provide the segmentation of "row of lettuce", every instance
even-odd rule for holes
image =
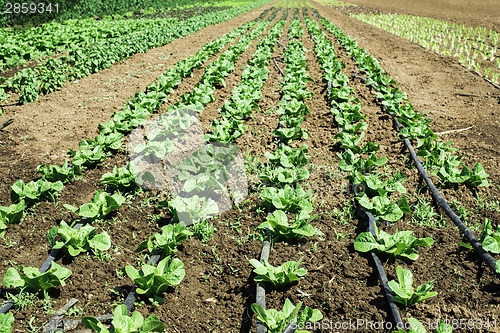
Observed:
[[[315,52],[325,73],[324,79],[332,85],[329,95],[335,117],[340,133],[336,135],[343,150],[339,167],[348,173],[347,177],[351,184],[360,184],[362,189],[356,197],[359,205],[379,218],[388,221],[397,221],[403,216],[403,212],[411,213],[405,198],[394,203],[388,198],[393,192],[407,193],[402,183],[406,177],[399,172],[392,179],[378,180],[379,174],[376,169],[388,162],[385,157],[377,158],[375,152],[379,149],[379,145],[371,142],[366,142],[364,146],[360,145],[368,126],[360,112],[362,106],[359,100],[353,96],[354,90],[349,84],[349,78],[341,72],[345,65],[337,59],[333,43],[328,39],[318,23],[309,18],[305,18],[310,32],[315,41]],[[362,232],[356,238],[354,245],[355,250],[362,252],[368,252],[374,250],[396,258],[401,257],[416,261],[419,255],[415,252],[416,246],[429,246],[433,244],[432,237],[421,239],[414,237],[412,231],[399,231],[391,235],[381,230],[376,230],[377,239],[369,232]],[[396,295],[393,300],[406,306],[419,302],[436,295],[431,290],[433,281],[414,289],[412,273],[398,265],[397,270],[398,281],[390,281],[389,286]],[[447,326],[443,321],[436,332],[446,332]],[[407,320],[414,326],[416,322],[412,317]],[[406,332],[401,326],[397,332]],[[361,155],[369,156],[366,160]],[[376,188],[369,187],[376,184]]]
[[[21,104],[29,103],[39,99],[39,95],[45,95],[57,90],[69,81],[77,80],[111,66],[115,63],[122,61],[137,53],[143,53],[150,49],[165,45],[179,38],[187,36],[208,26],[222,22],[267,3],[267,0],[261,0],[244,6],[230,8],[223,11],[209,13],[180,21],[169,19],[163,19],[151,20],[141,24],[137,23],[122,24],[126,27],[131,26],[130,34],[123,28],[124,34],[114,38],[99,38],[95,41],[92,36],[99,36],[99,29],[88,28],[88,33],[83,35],[80,41],[71,42],[67,45],[62,42],[61,48],[69,49],[69,54],[56,58],[49,58],[33,68],[28,67],[18,72],[10,79],[0,78],[0,101],[9,101],[9,92],[19,94],[17,102]],[[55,49],[49,45],[43,46],[46,41],[38,41],[39,46],[30,46],[27,48]],[[13,54],[9,56],[14,58],[19,56]]]
[[[322,232],[310,223],[319,217],[313,213],[312,194],[310,190],[306,191],[300,184],[309,178],[307,146],[303,145],[299,148],[293,148],[296,142],[307,138],[310,134],[301,125],[310,111],[305,101],[314,95],[306,89],[306,84],[313,79],[309,76],[302,37],[303,32],[299,18],[299,10],[294,8],[291,22],[288,29],[288,43],[284,44],[283,61],[286,66],[284,70],[285,74],[281,86],[282,97],[275,112],[280,116],[278,127],[272,132],[278,147],[274,152],[265,152],[267,162],[261,163],[259,177],[265,185],[260,194],[260,199],[269,210],[265,222],[258,226],[261,231],[270,235],[272,244],[279,242],[291,243],[317,236],[321,236]],[[324,318],[320,311],[306,306],[301,312],[302,302],[294,306],[287,297],[281,310],[263,308],[260,304],[255,303],[250,306],[260,322],[264,323],[270,333],[282,333],[290,326],[297,329],[296,323],[316,322]],[[259,283],[264,283],[276,289],[281,290],[304,277],[307,273],[306,268],[300,268],[302,258],[297,261],[288,261],[276,267],[270,264],[268,260],[250,260],[256,275],[254,280]],[[300,329],[296,332],[308,332]]]
[[[417,156],[423,159],[423,165],[430,173],[438,178],[442,187],[464,185],[472,189],[482,186],[489,186],[488,175],[480,163],[476,163],[472,170],[461,161],[462,156],[451,154],[458,149],[452,147],[452,141],[445,142],[439,141],[436,134],[429,127],[431,119],[426,119],[415,111],[414,107],[408,100],[406,94],[397,86],[395,81],[386,74],[379,65],[377,60],[370,56],[364,49],[360,48],[354,40],[344,34],[342,30],[332,24],[322,17],[322,22],[327,30],[331,32],[344,47],[349,55],[359,64],[360,68],[366,75],[366,85],[374,87],[377,95],[386,112],[394,115],[404,127],[399,131],[400,136],[416,140]],[[384,189],[389,193],[402,188],[403,175],[398,174],[389,182],[377,180],[376,176],[353,177],[353,183],[362,184],[369,194],[384,194],[383,187],[381,192],[380,184],[389,186]],[[385,220],[394,221],[398,219],[409,209],[405,199],[400,200],[396,203],[401,212],[386,200],[388,209],[377,209],[385,205],[369,204],[364,198],[358,201],[366,209]],[[483,243],[483,248],[493,254],[499,254],[498,242],[494,240],[497,234],[488,226],[489,220],[485,219],[483,231],[480,237]],[[362,162],[362,169],[371,168],[375,165],[380,164],[376,158],[371,158],[372,162],[366,163]],[[350,168],[345,166],[356,162],[356,157],[351,155],[342,166],[348,172]],[[397,212],[394,218],[383,216],[388,212]],[[500,261],[497,261],[497,272],[500,272]]]
[[[227,44],[240,37],[240,41],[228,49],[227,54],[233,54],[237,49],[240,55],[250,44],[252,40],[261,34],[267,22],[247,22],[227,35],[208,43],[194,55],[179,62],[158,79],[156,83],[149,86],[146,93],[138,92],[122,111],[115,113],[110,121],[100,126],[101,134],[94,140],[85,140],[80,143],[80,150],[72,151],[73,157],[71,166],[67,162],[62,166],[40,166],[38,171],[45,175],[40,179],[26,184],[19,180],[12,188],[12,205],[1,209],[3,223],[17,223],[21,221],[26,208],[55,195],[64,188],[64,183],[80,179],[84,169],[93,167],[104,160],[110,154],[120,149],[124,136],[134,128],[147,122],[149,116],[153,114],[185,77],[190,76],[193,69],[198,68]],[[143,168],[134,168],[132,163],[124,167],[116,167],[101,178],[102,184],[109,192],[97,191],[93,201],[77,208],[69,205],[63,205],[80,216],[80,220],[74,221],[72,226],[81,221],[85,225],[77,230],[64,222],[50,230],[48,237],[53,249],[62,249],[66,255],[73,256],[91,250],[96,254],[111,248],[111,239],[106,232],[99,234],[95,233],[96,228],[89,224],[93,221],[104,218],[123,204],[126,198],[120,192],[129,191],[141,184],[140,179],[149,179],[152,174]],[[154,250],[161,251],[163,259],[156,266],[145,264],[139,271],[129,265],[124,270],[139,287],[136,292],[147,296],[156,304],[161,303],[160,295],[169,287],[180,283],[185,274],[182,261],[172,256],[180,242],[186,239],[191,233],[182,223],[164,226],[161,233],[154,234],[138,246],[137,251]],[[19,266],[20,273],[13,267],[9,268],[3,280],[5,287],[33,291],[47,290],[58,285],[65,286],[65,281],[71,274],[70,270],[52,262],[50,269],[42,273],[36,268]],[[169,108],[169,116],[163,118],[163,133],[169,131],[169,136],[175,136],[197,119],[182,110],[201,110],[203,105],[198,102],[191,106],[180,103],[174,107]],[[136,311],[128,318],[126,307],[120,306],[114,312],[113,324],[126,332],[125,327],[129,327],[133,331],[149,327],[151,331],[163,331],[163,325],[154,315],[142,320],[142,316]],[[104,325],[89,317],[83,321],[86,326],[101,332],[106,332]],[[174,216],[181,214],[183,205],[172,201],[166,203],[171,209]],[[0,315],[0,319],[11,324],[12,313]],[[140,159],[149,156],[153,149],[148,152],[139,152]],[[16,213],[11,212],[18,207],[25,207]],[[267,14],[268,10],[261,15],[260,20]],[[258,27],[245,34],[257,24]]]
[[[326,73],[325,77],[331,84],[334,89],[330,94],[334,114],[341,133],[337,135],[344,151],[340,165],[341,170],[349,172],[348,178],[352,184],[359,184],[362,190],[356,193],[356,200],[363,209],[370,212],[379,220],[397,221],[406,213],[411,213],[406,199],[403,195],[395,203],[388,197],[396,192],[403,194],[407,191],[403,185],[405,177],[401,172],[389,179],[382,180],[375,170],[387,162],[386,158],[377,158],[375,152],[380,148],[375,143],[367,142],[363,147],[359,145],[362,141],[367,125],[359,111],[361,107],[358,100],[349,96],[353,89],[347,86],[346,76],[341,73],[342,64],[330,57],[324,57],[323,67]],[[405,125],[399,134],[417,140],[418,155],[424,158],[426,167],[435,175],[439,177],[443,185],[463,183],[469,187],[488,186],[487,175],[478,162],[471,173],[466,165],[459,171],[457,167],[461,165],[460,156],[451,155],[451,142],[444,143],[437,141],[437,137],[428,127],[430,121],[417,114],[412,106],[393,80],[384,73],[375,59],[368,55],[366,51],[358,47],[357,43],[328,21],[318,15],[319,20],[327,31],[331,32],[367,75],[366,84],[375,87],[379,99],[387,112],[394,113],[399,121]],[[369,232],[362,233],[356,237],[354,247],[357,251],[368,252],[373,250],[390,256],[416,260],[419,256],[415,251],[416,246],[430,246],[434,241],[430,238],[419,239],[412,236],[412,231],[399,231],[392,235],[376,230],[376,238]],[[413,289],[413,277],[410,271],[398,266],[397,271],[398,282],[390,281],[389,286],[396,295],[393,300],[406,306],[419,302],[437,294],[431,291],[435,279]],[[493,231],[490,221],[486,219],[483,231],[480,237],[484,249],[494,254],[498,254],[498,234]],[[317,42],[317,46],[323,44],[318,55],[321,61],[321,54],[335,54],[331,43],[325,39],[321,31],[316,24],[310,23],[317,32],[316,39],[327,43]],[[409,332],[425,332],[424,326],[412,318],[408,318],[412,328]],[[435,332],[449,332],[453,328],[442,321]],[[366,154],[367,158],[362,158],[360,154]],[[497,273],[500,267],[498,260]],[[405,332],[402,328],[397,332]]]

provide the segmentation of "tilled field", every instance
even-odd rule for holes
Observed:
[[[39,177],[35,166],[45,163],[61,165],[67,148],[76,149],[78,141],[94,137],[99,123],[104,123],[137,91],[153,91],[147,86],[176,62],[198,51],[206,43],[233,31],[238,34],[202,62],[153,108],[149,117],[167,113],[189,97],[203,104],[199,119],[204,134],[215,134],[213,120],[222,121],[225,102],[235,100],[235,88],[244,82],[259,82],[257,75],[248,80],[248,71],[262,58],[260,69],[268,74],[262,77],[261,95],[254,98],[251,113],[240,117],[243,121],[232,121],[231,126],[247,126],[240,135],[227,131],[245,158],[249,194],[237,206],[208,220],[216,229],[211,240],[203,241],[192,236],[179,245],[175,257],[184,262],[185,276],[181,283],[167,289],[164,303],[156,306],[146,297],[138,297],[135,309],[145,316],[154,314],[164,323],[166,332],[255,332],[258,324],[250,306],[256,301],[255,273],[249,259],[260,259],[263,237],[258,228],[272,211],[284,209],[290,220],[297,213],[266,202],[261,194],[266,187],[285,188],[291,184],[311,191],[309,215],[319,215],[309,223],[324,234],[295,241],[273,241],[268,263],[276,266],[300,258],[308,274],[285,289],[266,286],[266,308],[281,310],[286,299],[322,311],[321,331],[379,331],[366,325],[393,321],[372,256],[354,249],[355,238],[369,227],[351,190],[347,172],[339,167],[347,145],[338,135],[342,128],[332,110],[336,86],[329,87],[322,62],[334,59],[343,64],[334,77],[346,77],[344,88],[351,93],[350,103],[360,103],[366,126],[364,137],[355,144],[362,148],[368,141],[380,146],[375,155],[388,161],[377,170],[388,179],[400,172],[405,178],[403,191],[392,191],[391,203],[405,195],[411,211],[395,222],[379,227],[390,234],[404,230],[413,231],[416,238],[433,237],[432,247],[417,247],[418,260],[379,255],[389,280],[396,280],[396,266],[412,270],[416,286],[434,280],[435,297],[399,310],[404,323],[410,316],[425,324],[447,319],[451,325],[464,318],[468,332],[496,332],[500,313],[498,279],[473,250],[458,246],[458,242],[467,242],[453,223],[433,201],[427,186],[421,181],[393,122],[373,88],[365,85],[366,72],[320,17],[341,28],[380,62],[380,66],[394,79],[418,112],[429,112],[430,128],[437,133],[473,125],[471,131],[439,135],[441,141],[453,140],[463,162],[471,168],[478,162],[484,166],[491,186],[468,187],[463,184],[442,184],[439,188],[443,196],[475,235],[479,237],[484,219],[489,217],[495,231],[500,217],[497,120],[499,92],[485,82],[449,62],[410,44],[342,15],[332,8],[311,2],[312,7],[286,8],[266,6],[174,42],[168,46],[139,55],[25,106],[6,108],[4,119],[15,116],[16,122],[0,133],[2,160],[0,201],[5,207],[11,204],[11,185],[20,178],[26,183]],[[166,190],[136,190],[122,193],[126,201],[106,218],[91,222],[100,232],[105,231],[111,236],[112,247],[100,260],[95,255],[83,253],[71,259],[57,257],[55,261],[73,272],[64,285],[49,290],[50,300],[24,301],[25,307],[16,306],[10,310],[15,316],[14,329],[20,332],[42,327],[49,322],[53,314],[72,298],[79,300],[64,318],[71,319],[108,314],[125,299],[134,283],[122,270],[127,264],[138,268],[149,259],[149,254],[134,252],[138,245],[171,221],[173,216],[169,209],[159,207],[160,201],[173,198]],[[17,265],[40,267],[50,251],[46,233],[63,220],[70,223],[79,219],[79,215],[69,211],[63,204],[78,206],[92,201],[95,191],[107,189],[100,180],[103,175],[129,162],[128,145],[124,143],[106,159],[84,170],[82,178],[66,184],[54,200],[42,201],[28,208],[22,223],[8,225],[1,246],[0,273],[4,276],[8,268]],[[306,144],[308,157],[305,166],[296,165],[291,168],[306,169],[310,175],[306,179],[278,181],[261,176],[272,166],[266,154],[282,149],[284,145],[296,150]],[[288,137],[276,130],[292,128],[280,111],[291,102],[302,103],[310,110],[301,115],[299,135]],[[223,84],[214,83],[209,92],[197,93],[211,68],[230,55],[235,67],[224,68]],[[319,54],[312,36],[315,23],[334,52],[329,57]],[[1,296],[6,302],[12,289],[2,288]],[[286,83],[295,80],[305,84],[290,88]],[[232,30],[255,19],[254,23],[241,30]],[[37,123],[31,119],[45,119],[47,124]],[[80,103],[74,96],[83,90]],[[355,156],[369,157],[360,150]],[[439,177],[430,176],[436,185]],[[105,87],[115,85],[112,93]],[[289,70],[301,67],[305,72]]]

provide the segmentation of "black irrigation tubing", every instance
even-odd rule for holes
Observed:
[[[404,327],[401,316],[399,312],[397,307],[392,298],[393,296],[391,290],[388,285],[388,279],[382,264],[376,253],[374,251],[370,251],[371,255],[373,259],[381,280],[383,287],[384,294],[389,305],[390,311],[395,322],[395,327]],[[369,226],[368,227],[369,231],[376,241],[378,239],[376,232],[376,227],[377,221],[371,213],[364,210],[360,207],[357,207],[358,211],[364,215],[368,221]],[[353,190],[354,194],[358,194],[362,190],[362,186],[359,184],[353,184]]]
[[[256,288],[256,303],[266,310],[265,293],[265,284],[258,281]],[[265,229],[266,235],[261,252],[260,261],[262,264],[264,260],[268,261],[271,244],[269,230]],[[267,328],[264,323],[257,319],[257,333],[267,333]]]
[[[445,212],[446,214],[460,230],[481,258],[485,261],[488,266],[497,277],[500,277],[500,273],[496,271],[496,263],[493,257],[483,249],[481,244],[465,225],[457,215],[451,208],[441,194],[434,185],[432,181],[417,156],[410,141],[405,136],[401,135],[400,137],[402,138],[419,172],[431,191],[431,194],[434,199]],[[399,132],[403,127],[399,122],[395,114],[391,112],[389,112]]]
[[[277,43],[286,50],[287,49],[286,46],[284,46],[278,39]]]
[[[285,77],[285,73],[283,71],[277,63],[277,62],[276,58],[273,58],[273,61],[275,65],[278,69],[282,75],[284,77]]]
[[[431,191],[431,195],[437,204],[444,210],[446,214],[460,230],[481,258],[481,259],[485,261],[488,266],[497,277],[500,277],[500,273],[496,271],[496,263],[493,257],[487,252],[483,248],[481,244],[465,225],[458,216],[451,208],[441,194],[434,185],[427,172],[418,158],[412,145],[409,139],[402,135],[399,136],[404,142],[416,167],[424,181],[425,181]],[[391,112],[387,112],[392,118],[395,126],[399,132],[403,127],[399,122],[395,114]],[[366,78],[361,77],[356,74],[355,76],[365,82],[366,82]],[[379,90],[373,85],[371,85],[377,92]],[[384,110],[388,109],[384,106],[383,106]]]
[[[9,119],[0,126],[0,131],[3,131],[4,127],[5,128],[14,122],[14,119]]]

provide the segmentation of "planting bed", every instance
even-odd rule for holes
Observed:
[[[242,133],[228,131],[228,141],[238,145],[245,159],[248,195],[235,207],[208,220],[216,229],[208,242],[191,236],[180,244],[174,256],[184,262],[185,276],[181,283],[166,289],[164,303],[156,306],[146,297],[138,296],[134,309],[145,316],[156,315],[165,325],[165,332],[255,332],[258,326],[251,305],[256,302],[256,283],[250,259],[260,259],[263,238],[258,228],[278,207],[266,206],[261,194],[265,187],[283,188],[286,182],[259,179],[269,162],[265,155],[287,146],[297,149],[307,144],[309,178],[293,182],[312,192],[312,225],[324,234],[290,242],[273,241],[268,263],[277,266],[303,257],[301,266],[308,271],[302,279],[285,288],[266,287],[266,308],[281,310],[287,298],[295,305],[299,303],[322,312],[322,331],[386,331],[364,325],[394,322],[371,254],[354,250],[355,238],[369,228],[347,179],[348,173],[338,168],[347,145],[336,138],[342,127],[332,110],[336,86],[329,88],[323,62],[336,59],[345,65],[339,70],[347,78],[345,86],[359,102],[367,125],[361,146],[370,141],[380,146],[375,156],[388,158],[386,165],[377,168],[383,179],[400,172],[407,178],[403,183],[405,190],[388,196],[393,203],[405,195],[411,212],[380,229],[392,234],[404,230],[413,231],[416,238],[432,237],[434,243],[429,247],[417,247],[417,261],[379,255],[389,280],[396,280],[396,267],[401,266],[412,271],[416,286],[434,280],[435,296],[406,308],[398,306],[404,323],[412,316],[425,325],[447,319],[455,327],[462,318],[467,332],[500,332],[500,309],[499,274],[492,272],[472,249],[457,245],[466,241],[453,223],[435,203],[419,175],[373,87],[365,85],[367,72],[327,22],[333,23],[365,49],[396,82],[417,111],[432,120],[429,127],[444,142],[451,140],[469,169],[480,162],[488,175],[489,186],[467,186],[463,184],[440,184],[437,189],[478,239],[487,217],[496,231],[500,218],[499,125],[500,91],[454,62],[345,15],[350,9],[333,7],[310,1],[308,5],[284,2],[268,4],[145,53],[138,54],[107,69],[67,85],[31,104],[5,107],[0,125],[12,117],[15,122],[0,132],[0,178],[0,205],[11,206],[11,186],[20,179],[27,183],[40,177],[36,171],[38,164],[62,164],[69,149],[76,149],[80,140],[93,139],[107,121],[125,106],[153,118],[153,113],[167,114],[179,101],[201,101],[202,111],[199,116],[203,133],[215,135],[216,120],[227,118],[228,103],[236,102],[235,87],[246,85],[258,92],[242,123],[232,122]],[[20,301],[10,311],[15,317],[13,332],[35,331],[45,326],[54,314],[72,298],[79,299],[63,319],[110,314],[123,301],[134,283],[122,269],[127,265],[138,268],[150,258],[148,254],[134,252],[138,245],[173,220],[174,215],[159,202],[173,198],[166,190],[136,190],[124,194],[124,204],[105,218],[90,223],[110,235],[112,246],[100,259],[85,252],[71,259],[57,257],[55,261],[73,272],[64,285],[49,290],[50,302],[43,294]],[[100,180],[102,175],[128,163],[126,137],[121,147],[102,162],[82,171],[82,178],[66,184],[54,200],[45,200],[26,208],[22,223],[8,225],[1,243],[0,277],[11,267],[24,266],[41,267],[51,249],[46,234],[63,220],[69,223],[78,220],[78,214],[69,211],[63,204],[77,206],[91,202],[96,191],[105,189]],[[190,75],[182,78],[156,107],[133,105],[142,101],[137,92],[153,93],[156,80],[181,60],[197,53],[205,44],[229,34],[228,39],[198,63]],[[298,126],[309,134],[279,139],[280,120],[284,124],[282,99],[304,103],[310,112]],[[422,15],[433,11],[422,2],[418,12],[378,2],[352,11],[374,12],[378,10]],[[471,18],[460,15],[438,18],[475,26],[483,13],[470,6]],[[305,75],[310,75],[301,97],[287,84]],[[335,51],[320,57],[315,44],[322,35]],[[8,301],[13,290],[1,286],[0,299]],[[268,76],[248,75],[248,70],[257,67]],[[223,74],[206,75],[216,65]],[[319,28],[313,41],[310,28],[316,24]],[[212,78],[223,78],[224,84],[209,83]],[[290,68],[302,68],[306,71],[290,72]],[[500,29],[493,20],[489,29]],[[432,174],[433,183],[439,184],[439,178]],[[219,59],[234,63],[234,69]],[[202,94],[196,94],[197,89],[208,89]],[[351,322],[361,325],[352,330]]]

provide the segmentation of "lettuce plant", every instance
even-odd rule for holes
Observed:
[[[311,197],[312,191],[305,191],[301,186],[297,185],[295,188],[287,184],[282,189],[278,189],[274,187],[268,187],[264,188],[260,195],[261,199],[269,205],[273,206],[277,209],[284,210],[288,212],[297,212],[303,210],[310,212],[312,212],[312,205],[310,201]]]
[[[113,170],[109,173],[105,173],[101,178],[101,183],[114,189],[123,190],[128,190],[136,186],[136,178],[131,166],[129,162],[125,167],[120,167],[114,166]]]
[[[480,242],[482,242],[482,246],[484,250],[494,254],[500,254],[500,225],[497,226],[496,231],[493,231],[492,225],[490,219],[486,218],[485,219],[483,227],[483,230],[480,236]]]
[[[0,332],[3,333],[11,333],[12,331],[12,326],[14,322],[14,317],[12,313],[4,313],[0,314]]]
[[[74,165],[81,167],[91,167],[98,163],[102,162],[106,159],[106,155],[104,150],[102,146],[97,145],[92,149],[86,149],[78,151],[75,151],[71,149],[69,151],[71,155],[73,155],[72,161]]]
[[[319,236],[323,235],[321,231],[309,224],[313,220],[319,216],[317,215],[310,216],[308,210],[303,210],[295,216],[295,220],[289,223],[288,218],[284,211],[280,210],[276,210],[272,214],[267,216],[266,221],[259,225],[258,229],[268,229],[271,235],[278,240],[291,241],[298,239],[310,237],[317,235]]]
[[[407,258],[411,260],[416,260],[419,255],[415,252],[416,246],[423,246],[430,247],[434,242],[431,237],[421,238],[417,238],[412,235],[414,231],[397,231],[392,235],[389,234],[381,230],[376,229],[378,241],[377,242],[370,232],[361,232],[356,238],[354,244],[355,251],[368,252],[375,249],[379,252],[384,253],[390,256]]]
[[[16,288],[23,289],[25,288],[31,291],[36,292],[41,290],[45,291],[55,286],[65,286],[65,281],[71,274],[71,270],[61,266],[54,262],[52,262],[51,267],[44,273],[40,273],[38,268],[18,266],[18,268],[21,272],[21,275],[16,268],[12,267],[9,268],[4,276],[3,283],[7,288]]]
[[[171,257],[167,256],[155,266],[147,264],[143,265],[140,272],[130,265],[125,266],[125,270],[127,274],[139,287],[135,290],[139,294],[143,294],[150,297],[151,301],[157,301],[162,303],[164,299],[160,295],[166,291],[170,287],[179,284],[183,279],[185,275],[184,264],[180,259],[174,258],[169,262]]]
[[[149,239],[142,242],[135,251],[138,252],[148,249],[149,252],[153,252],[154,249],[161,249],[164,255],[170,255],[177,251],[177,247],[181,242],[185,241],[188,237],[192,235],[191,231],[187,229],[183,223],[178,223],[174,224],[169,224],[162,227],[162,233],[156,233],[149,237]]]
[[[117,193],[110,195],[105,192],[97,190],[93,202],[88,203],[84,204],[78,208],[64,203],[64,207],[77,214],[83,217],[91,219],[102,219],[114,210],[118,209],[125,202],[125,198],[121,195]]]
[[[263,170],[259,177],[260,179],[269,181],[271,183],[275,184],[286,183],[290,184],[299,182],[309,178],[309,173],[308,169],[304,167],[290,169],[292,168],[274,167],[268,167]]]
[[[300,315],[299,314],[300,309],[302,306],[302,301],[295,307],[291,302],[287,297],[283,309],[279,311],[274,309],[268,309],[266,310],[256,303],[251,304],[252,311],[256,314],[258,319],[266,325],[269,333],[282,333],[290,323],[294,322],[298,327],[302,327],[308,323],[312,323],[320,320],[324,317],[319,310],[315,309],[314,310],[306,306]],[[310,332],[305,330],[297,329],[295,333],[305,333]]]
[[[4,224],[10,224],[19,223],[22,219],[24,215],[25,210],[27,206],[24,200],[20,200],[19,202],[15,204],[11,204],[10,206],[0,206],[0,223]]]
[[[198,195],[194,195],[186,198],[177,195],[174,199],[167,202],[160,202],[159,207],[168,206],[176,221],[181,221],[188,225],[207,219],[217,214],[219,210],[217,204],[212,198],[200,197]]]
[[[307,149],[307,145],[302,145],[299,149],[293,148],[286,145],[282,145],[273,153],[266,152],[265,155],[269,160],[272,163],[280,165],[286,168],[293,168],[308,165]]]
[[[379,191],[380,195],[370,198],[363,192],[359,193],[356,197],[360,205],[368,211],[372,213],[376,218],[382,219],[386,221],[393,222],[397,221],[402,218],[405,212],[410,214],[409,206],[407,202],[406,197],[401,197],[401,199],[396,203],[391,202],[387,195],[387,192],[381,189]]]
[[[254,268],[254,272],[258,275],[253,279],[257,282],[268,282],[279,288],[290,284],[295,281],[298,281],[300,277],[304,276],[307,272],[307,270],[303,268],[298,268],[301,263],[303,258],[301,258],[298,262],[294,261],[289,261],[285,263],[278,267],[275,267],[269,264],[268,260],[263,260],[263,263],[255,259],[251,259],[250,262]]]
[[[21,179],[15,182],[12,186],[11,196],[11,200],[14,204],[24,200],[27,206],[30,206],[36,203],[49,198],[53,197],[55,193],[60,191],[65,187],[61,181],[54,182],[50,182],[43,177],[36,181],[32,181],[26,184]]]
[[[111,240],[109,235],[105,231],[100,234],[96,234],[95,227],[88,225],[83,226],[78,229],[71,228],[63,219],[61,222],[59,227],[52,228],[49,232],[55,234],[53,238],[50,236],[49,241],[54,249],[64,249],[69,255],[74,257],[78,255],[82,252],[86,252],[92,249],[95,251],[107,251],[111,245]]]
[[[296,127],[286,128],[281,128],[274,130],[272,134],[283,139],[284,142],[287,143],[293,140],[304,140],[308,138],[309,137],[309,133],[306,129],[299,126],[294,126]]]
[[[47,180],[54,183],[58,181],[65,183],[72,181],[81,179],[82,176],[80,167],[76,165],[68,166],[68,161],[65,161],[62,166],[52,165],[49,166],[45,165],[39,165],[36,170],[43,175]]]
[[[151,315],[144,319],[142,315],[138,311],[134,311],[129,318],[126,306],[122,304],[117,307],[113,312],[112,324],[114,328],[114,333],[135,333],[158,332],[164,332],[164,324],[155,315]],[[100,321],[93,317],[84,317],[82,320],[82,324],[87,328],[100,333],[111,333]]]
[[[413,287],[413,275],[410,270],[405,269],[400,266],[397,266],[396,271],[398,282],[392,280],[387,283],[390,288],[396,295],[392,298],[394,302],[397,302],[402,304],[406,307],[415,303],[421,302],[426,299],[436,296],[438,294],[435,292],[431,292],[435,280],[430,281],[420,286],[415,289]]]

